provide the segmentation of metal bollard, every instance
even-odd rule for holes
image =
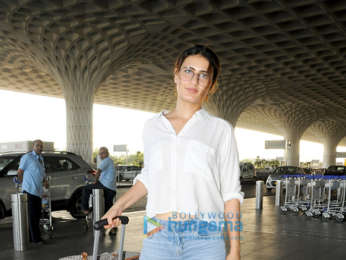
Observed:
[[[93,189],[93,227],[95,223],[95,222],[100,220],[103,215],[104,211],[104,194],[103,189]],[[95,230],[94,228],[94,241],[93,256],[93,260],[98,258],[98,247],[100,236],[100,230]]]
[[[256,181],[256,209],[262,209],[263,207],[263,190],[264,182],[262,181]]]
[[[280,206],[281,204],[282,197],[283,193],[282,195],[283,190],[282,188],[282,184],[281,180],[277,180],[276,183],[275,198],[275,206]]]
[[[27,195],[22,193],[15,194],[11,194],[11,205],[12,209],[13,227],[13,233],[14,251],[23,251],[28,248],[29,240],[29,233],[28,216],[27,199]]]
[[[104,198],[103,189],[93,189],[93,225],[94,225],[96,221],[100,220],[101,218],[104,214]]]

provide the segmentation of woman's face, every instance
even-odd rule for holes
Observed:
[[[174,77],[174,81],[176,85],[177,91],[177,98],[183,101],[195,104],[200,104],[201,106],[203,100],[207,94],[211,83],[211,77],[213,76],[208,73],[209,61],[201,55],[192,55],[185,58],[185,59],[179,71],[175,73]]]

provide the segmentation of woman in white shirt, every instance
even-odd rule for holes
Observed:
[[[154,223],[156,227],[148,233],[148,237],[144,239],[140,259],[145,260],[179,259],[218,260],[240,260],[240,232],[242,228],[240,220],[240,205],[243,200],[239,178],[240,174],[237,148],[233,128],[227,121],[209,114],[201,105],[215,92],[217,79],[220,69],[219,60],[213,51],[204,46],[197,45],[182,52],[176,62],[174,70],[174,79],[177,99],[175,109],[171,111],[163,110],[145,123],[143,131],[144,153],[144,167],[141,173],[136,177],[134,186],[121,197],[117,201],[104,217],[108,219],[109,226],[119,226],[121,221],[112,219],[147,194],[146,214],[148,218],[146,222]],[[230,243],[230,253],[226,257],[225,243]],[[223,229],[227,230],[228,239],[224,240]]]

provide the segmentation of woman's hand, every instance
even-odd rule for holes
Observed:
[[[127,192],[118,199],[115,203],[102,218],[103,219],[107,219],[109,224],[105,226],[105,228],[109,228],[119,226],[122,222],[118,219],[112,220],[117,216],[121,216],[123,211],[125,210],[136,202],[145,195],[147,194],[147,192],[146,188],[142,182],[138,181]]]
[[[103,219],[107,219],[108,221],[108,225],[105,226],[106,229],[116,227],[120,225],[121,225],[121,223],[120,219],[113,219],[117,216],[121,216],[122,214],[122,209],[116,202],[107,212],[102,218]]]

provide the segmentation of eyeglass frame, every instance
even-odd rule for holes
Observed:
[[[195,77],[196,73],[198,76],[197,80],[198,84],[204,87],[206,87],[210,81],[210,77],[209,73],[205,71],[201,71],[197,73],[195,69],[196,68],[190,67],[192,66],[188,66],[183,68],[178,72],[181,73],[182,77],[184,81],[193,81],[191,80]],[[192,76],[191,77],[184,71],[186,70],[190,70],[192,72]],[[208,78],[207,79],[203,79],[199,76],[203,74],[204,74],[208,76]],[[203,84],[201,84],[201,78],[202,80],[203,83],[203,80],[206,80],[207,81]],[[186,78],[187,76],[191,78]]]

